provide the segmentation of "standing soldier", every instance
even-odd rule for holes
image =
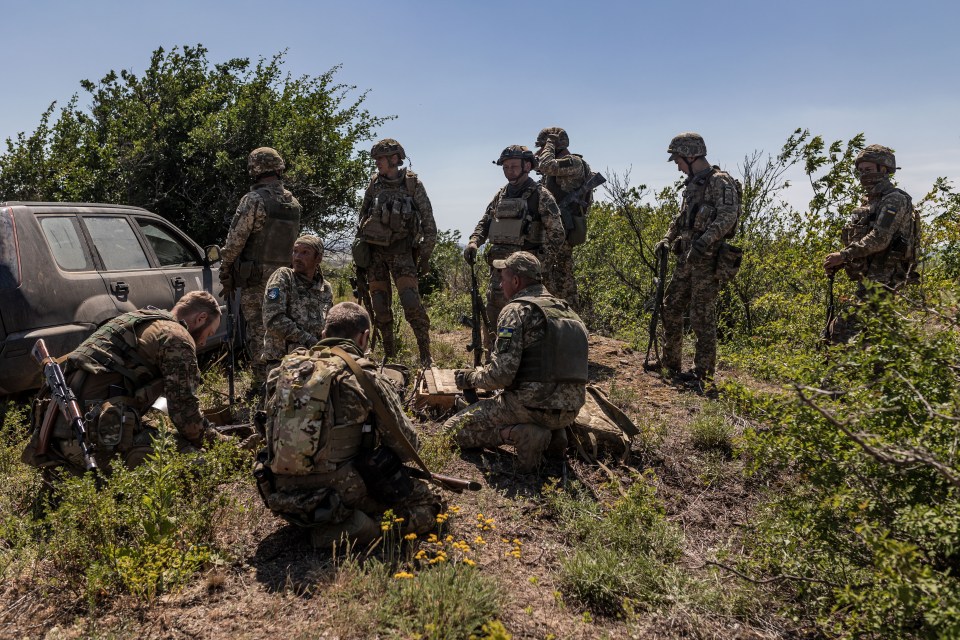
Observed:
[[[687,132],[674,137],[668,148],[669,160],[675,162],[679,171],[687,174],[681,209],[671,224],[665,237],[657,246],[657,253],[671,249],[677,257],[677,264],[665,295],[663,316],[665,336],[662,366],[672,375],[680,375],[682,360],[683,314],[689,307],[691,327],[697,337],[693,371],[685,376],[689,379],[711,380],[714,374],[716,358],[716,301],[721,279],[717,272],[718,262],[728,245],[723,241],[735,233],[740,207],[740,188],[734,177],[707,162],[705,141],[698,133]]]
[[[233,217],[221,254],[220,280],[223,286],[223,296],[229,298],[237,288],[241,290],[240,300],[245,326],[245,340],[252,370],[251,395],[260,391],[265,381],[265,367],[261,359],[264,342],[264,330],[262,316],[264,285],[277,268],[290,264],[291,249],[300,229],[301,206],[295,197],[283,187],[282,178],[286,166],[278,152],[270,147],[259,147],[248,155],[248,173],[255,181],[250,192],[242,198]]]
[[[536,156],[526,146],[512,145],[504,149],[495,164],[502,166],[508,184],[499,190],[489,204],[471,236],[464,252],[464,258],[470,265],[474,264],[479,246],[489,239],[491,246],[485,256],[491,267],[486,309],[488,319],[497,318],[507,302],[502,291],[499,269],[492,265],[494,260],[501,260],[518,251],[527,251],[536,255],[547,273],[556,271],[557,255],[564,242],[564,231],[557,203],[548,190],[529,176],[530,171],[538,166]],[[484,348],[491,354],[494,338],[488,331],[484,337]]]
[[[565,231],[565,241],[557,252],[557,269],[548,276],[548,287],[553,294],[564,299],[577,310],[579,304],[573,264],[572,248],[586,241],[586,216],[592,193],[576,194],[591,175],[590,167],[582,157],[569,151],[569,137],[565,130],[559,127],[551,127],[541,130],[535,143],[538,148],[538,172],[544,176],[541,182],[557,201]]]
[[[323,245],[319,237],[312,235],[298,237],[293,246],[292,267],[279,267],[267,282],[263,296],[263,321],[265,328],[263,360],[268,370],[277,366],[282,358],[295,348],[300,347],[310,348],[320,340],[327,312],[333,304],[333,296],[331,284],[323,278],[321,267],[323,256]]]
[[[391,274],[396,285],[405,316],[415,334],[421,363],[427,366],[431,361],[430,338],[430,320],[420,297],[418,276],[429,272],[430,259],[436,242],[437,230],[430,202],[422,182],[414,172],[401,166],[406,156],[403,148],[395,139],[386,138],[374,144],[370,152],[376,163],[377,172],[368,186],[361,206],[356,240],[366,243],[370,249],[369,267],[357,266],[367,271],[375,324],[381,335],[386,358],[393,358],[396,353],[392,306]]]
[[[894,152],[889,147],[873,144],[863,149],[855,160],[855,168],[866,195],[865,203],[853,211],[850,221],[842,233],[843,250],[826,255],[824,266],[829,275],[840,268],[844,269],[850,278],[858,282],[857,297],[862,301],[865,296],[864,278],[894,290],[908,283],[918,281],[916,256],[919,231],[919,216],[914,210],[910,196],[904,191],[892,185],[890,178],[897,169]],[[828,329],[830,342],[837,343],[847,342],[855,331],[855,321],[838,319]]]

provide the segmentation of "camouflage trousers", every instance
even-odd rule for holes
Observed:
[[[296,525],[309,529],[313,544],[319,547],[332,545],[346,540],[358,544],[367,544],[382,535],[381,519],[388,506],[378,502],[368,494],[367,488],[353,464],[346,464],[334,472],[303,477],[276,477],[274,490],[265,492],[265,497],[271,510]],[[413,490],[400,503],[389,506],[396,516],[402,518],[401,533],[423,534],[436,528],[436,515],[445,507],[442,498],[421,480],[413,479]]]
[[[714,374],[716,361],[716,337],[717,331],[716,304],[719,288],[719,282],[715,275],[712,262],[688,260],[678,265],[665,293],[663,316],[665,340],[662,366],[674,371],[681,371],[682,362],[683,315],[689,308],[691,328],[696,336],[696,342],[694,362],[696,372],[700,375],[709,377]]]
[[[240,306],[244,324],[245,344],[250,361],[252,377],[251,384],[251,390],[258,390],[262,396],[262,388],[266,380],[266,367],[262,360],[265,330],[263,319],[263,301],[265,284],[276,269],[265,268],[262,281],[258,284],[249,286],[241,290],[240,297]]]
[[[396,285],[399,297],[406,319],[412,328],[417,342],[420,359],[425,362],[431,359],[430,342],[430,320],[420,296],[417,267],[411,252],[396,254],[388,254],[379,250],[373,250],[371,264],[367,271],[375,323],[382,337],[384,350],[387,358],[393,358],[396,354],[393,320],[391,278]]]
[[[579,301],[576,282],[574,274],[574,266],[572,248],[565,243],[555,252],[553,265],[546,265],[544,272],[544,285],[553,295],[566,301],[574,310],[579,312]]]
[[[450,434],[456,444],[462,448],[495,447],[504,444],[512,444],[516,449],[519,458],[538,458],[551,444],[552,440],[565,440],[565,428],[574,424],[579,410],[550,410],[530,408],[523,405],[515,393],[504,391],[494,397],[482,400],[461,410],[445,422],[443,428],[444,433]],[[522,425],[536,426],[547,432],[545,438],[537,438],[534,429],[528,429],[526,433],[518,432],[515,438],[510,432],[505,439],[501,432],[506,427],[514,427]]]

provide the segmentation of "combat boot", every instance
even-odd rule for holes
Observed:
[[[554,460],[558,460],[563,458],[569,443],[569,439],[567,433],[567,428],[551,430],[551,440],[545,452],[545,456],[549,459]]]
[[[511,427],[505,439],[507,443],[515,447],[517,458],[517,470],[522,473],[527,473],[535,471],[541,463],[543,454],[551,442],[551,431],[538,425],[526,423],[528,424],[519,424]]]

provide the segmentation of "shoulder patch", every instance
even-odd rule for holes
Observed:
[[[277,300],[280,296],[280,287],[274,287],[267,290],[266,295],[267,300]]]
[[[512,339],[514,331],[514,327],[500,327],[498,329],[497,338]]]
[[[569,167],[573,165],[573,160],[569,157],[565,157],[557,161],[557,165],[562,168]]]

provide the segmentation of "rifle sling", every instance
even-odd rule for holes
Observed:
[[[378,424],[382,426],[401,443],[409,456],[424,472],[432,477],[432,474],[420,457],[416,450],[402,432],[393,415],[385,405],[382,398],[367,374],[352,356],[338,347],[330,347],[330,352],[342,359],[355,376],[361,387],[372,404],[378,420]]]

